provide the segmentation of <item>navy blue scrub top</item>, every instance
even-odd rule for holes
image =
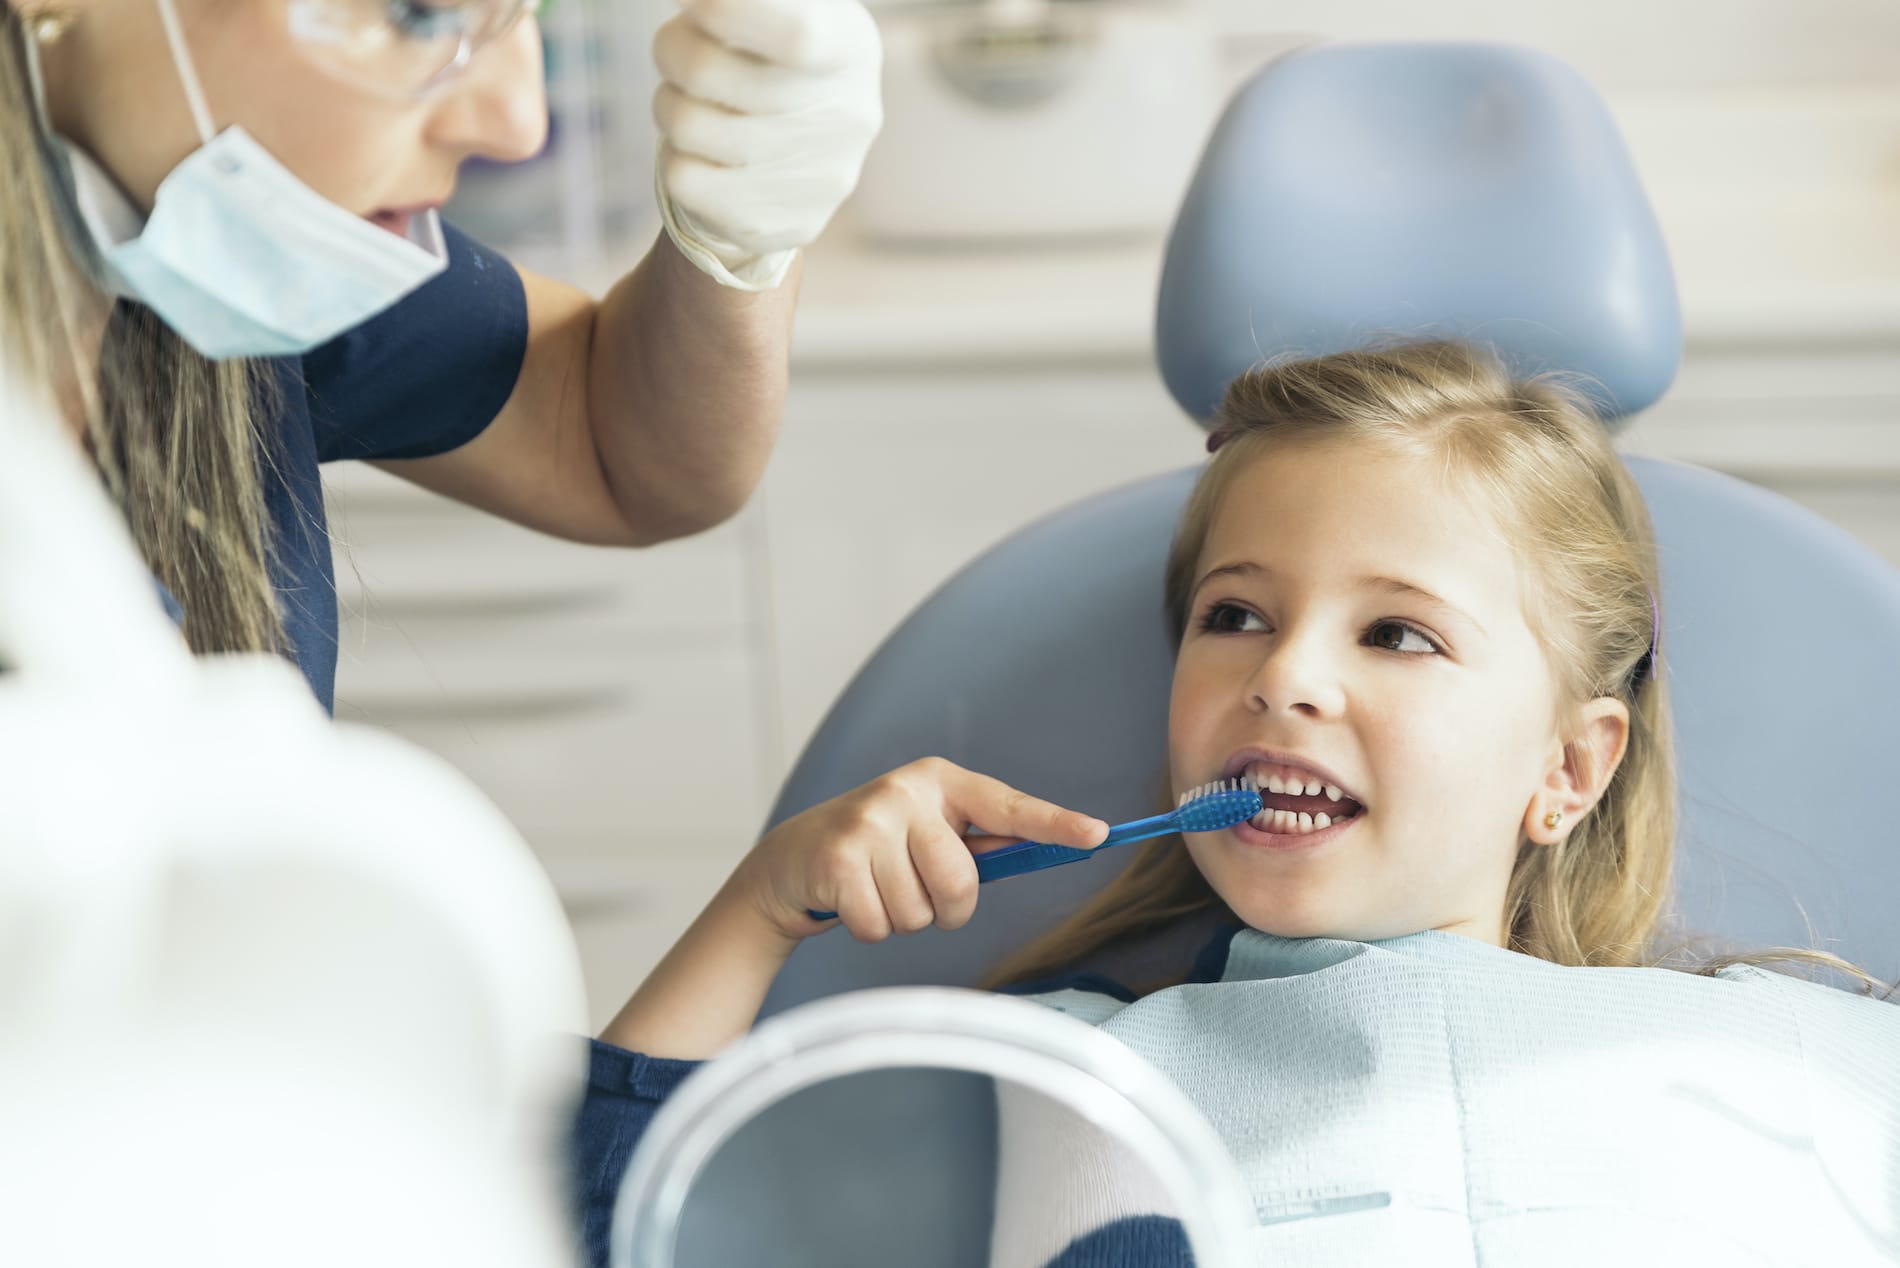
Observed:
[[[277,441],[276,476],[265,463],[265,500],[276,542],[272,571],[290,653],[326,710],[333,711],[338,639],[338,604],[318,464],[338,460],[425,457],[452,450],[474,438],[494,419],[515,388],[525,352],[528,332],[525,293],[518,273],[505,259],[445,224],[449,263],[444,272],[372,320],[302,357],[276,360],[284,407],[268,434]]]

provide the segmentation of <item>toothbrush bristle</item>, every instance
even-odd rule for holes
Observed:
[[[1239,823],[1259,813],[1263,805],[1257,782],[1245,775],[1237,778],[1211,781],[1185,793],[1176,811],[1181,832],[1200,832],[1221,830]]]

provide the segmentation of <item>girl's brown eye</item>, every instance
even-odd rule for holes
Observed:
[[[1367,637],[1374,645],[1389,651],[1409,653],[1436,653],[1439,649],[1433,641],[1414,627],[1405,622],[1389,620],[1376,623],[1368,632]],[[1406,641],[1410,637],[1414,645],[1407,646]]]
[[[1230,603],[1215,603],[1209,607],[1199,622],[1202,632],[1221,633],[1245,632],[1248,621],[1259,622],[1259,618],[1249,610]]]

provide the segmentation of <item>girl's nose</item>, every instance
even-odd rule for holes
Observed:
[[[478,156],[497,162],[516,162],[535,156],[547,141],[548,118],[540,30],[533,17],[524,17],[500,38],[476,51],[465,72],[442,93],[430,118],[427,139],[435,145],[458,152],[458,156]]]
[[[1270,641],[1247,684],[1248,707],[1263,712],[1293,712],[1315,719],[1337,716],[1343,707],[1344,693],[1337,662],[1312,635],[1285,633]]]

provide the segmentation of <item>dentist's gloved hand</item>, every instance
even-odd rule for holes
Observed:
[[[683,0],[682,12],[659,29],[653,53],[664,82],[655,96],[654,113],[661,135],[656,185],[666,230],[684,255],[722,284],[746,290],[770,290],[782,281],[798,249],[814,240],[856,184],[866,155],[882,121],[880,90],[881,47],[876,25],[860,0]]]

